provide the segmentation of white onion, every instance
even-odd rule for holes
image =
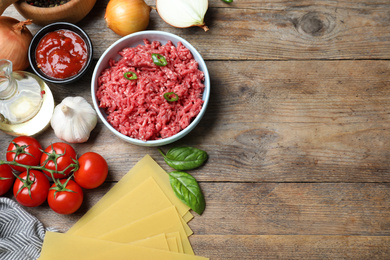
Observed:
[[[172,26],[179,28],[186,28],[196,26],[200,27],[207,31],[208,29],[204,22],[204,17],[208,8],[208,0],[156,0],[156,6],[157,12],[164,21]]]

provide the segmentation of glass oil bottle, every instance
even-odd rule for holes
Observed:
[[[54,109],[54,101],[53,96],[49,88],[45,82],[35,75],[31,73],[23,71],[12,71],[12,62],[1,58],[0,63],[0,130],[8,134],[15,136],[25,135],[32,136],[39,134],[49,126]]]

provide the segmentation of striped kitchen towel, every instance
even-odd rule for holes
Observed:
[[[42,223],[36,218],[23,209],[18,203],[8,198],[0,197],[0,260],[34,260],[39,257],[45,233],[45,229]]]

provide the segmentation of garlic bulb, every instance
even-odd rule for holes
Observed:
[[[89,139],[90,133],[95,127],[97,123],[97,115],[95,111],[89,103],[82,97],[67,97],[59,104],[55,107],[53,115],[51,119],[51,125],[54,131],[56,136],[62,140],[66,141],[70,143],[81,143],[85,142]]]
[[[167,23],[175,27],[180,28],[186,28],[194,26],[198,26],[202,28],[206,31],[209,31],[208,27],[204,24],[204,17],[208,8],[208,0],[156,0],[156,8],[158,13],[163,20]]]

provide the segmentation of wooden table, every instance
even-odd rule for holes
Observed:
[[[204,167],[191,173],[199,181],[206,198],[207,208],[202,216],[198,215],[189,223],[195,234],[189,238],[197,255],[220,259],[390,259],[390,22],[390,4],[388,0],[319,1],[291,1],[235,0],[231,5],[218,0],[210,0],[206,20],[210,30],[206,32],[199,28],[177,29],[168,25],[152,10],[149,29],[165,31],[179,35],[193,44],[205,59],[211,78],[211,100],[205,116],[193,132],[180,141],[162,148],[184,145],[195,146],[208,152],[210,159]],[[99,122],[88,143],[73,146],[81,154],[89,150],[101,153],[107,159],[110,169],[107,182],[100,188],[86,192],[86,199],[81,210],[70,216],[57,215],[45,205],[27,210],[37,217],[47,226],[66,231],[133,166],[146,154],[150,154],[162,167],[168,170],[156,148],[139,147],[125,143],[114,136]],[[96,61],[107,47],[120,37],[106,27],[103,17],[108,0],[99,0],[90,14],[78,24],[92,37]],[[92,69],[81,81],[68,86],[50,85],[57,103],[67,96],[81,95],[91,102],[90,85]],[[49,128],[37,138],[44,146],[59,140]],[[1,155],[4,159],[6,146],[12,138],[2,133],[0,137]],[[4,15],[23,19],[11,6]],[[29,30],[36,32],[40,27],[32,25]],[[148,4],[154,6],[156,2],[149,0]]]

